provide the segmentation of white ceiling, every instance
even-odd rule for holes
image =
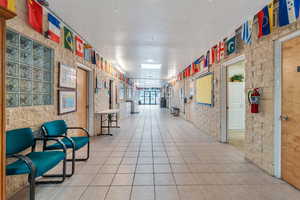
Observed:
[[[225,37],[233,33],[236,28],[246,19],[253,16],[271,0],[87,0],[48,0],[51,8],[67,23],[78,32],[86,39],[108,60],[118,62],[131,78],[165,79],[175,75],[181,70],[202,54],[209,48]],[[147,62],[162,64],[162,69],[152,73],[141,69],[140,65]]]

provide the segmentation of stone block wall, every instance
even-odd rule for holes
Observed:
[[[211,66],[210,71],[214,72],[214,107],[210,107],[196,104],[194,99],[189,104],[184,106],[191,108],[185,110],[190,113],[182,113],[182,117],[190,116],[189,121],[199,128],[200,131],[212,136],[219,141],[221,136],[220,131],[221,118],[220,114],[221,110],[220,104],[221,100],[221,84],[220,80],[221,74],[221,67],[223,63],[241,55],[245,55],[246,60],[245,61],[245,85],[246,83],[245,94],[251,89],[257,87],[262,89],[262,94],[259,114],[251,114],[249,111],[248,101],[246,98],[246,144],[245,157],[252,162],[270,174],[274,176],[274,85],[275,81],[274,72],[275,65],[274,48],[274,41],[275,41],[300,29],[299,19],[296,23],[283,27],[275,29],[273,33],[260,39],[257,39],[257,26],[254,24],[253,37],[253,41],[251,45],[246,45],[237,53],[223,60],[221,63]],[[181,81],[177,81],[173,87],[174,93],[172,100],[172,104],[175,105],[179,103],[178,98],[179,90],[187,80],[183,80]],[[191,77],[190,81],[196,77]]]
[[[17,17],[7,22],[7,27],[16,31],[53,49],[54,49],[54,66],[53,105],[45,106],[34,106],[26,107],[6,108],[6,129],[9,130],[19,128],[30,127],[34,130],[38,130],[43,122],[60,119],[66,120],[69,126],[76,126],[79,120],[76,113],[72,113],[60,116],[58,114],[57,107],[58,73],[58,63],[61,62],[72,67],[76,68],[78,63],[82,64],[94,71],[95,77],[96,75],[102,80],[114,80],[114,88],[119,85],[119,81],[110,75],[100,70],[94,65],[73,54],[72,52],[64,48],[62,41],[58,46],[58,44],[46,38],[42,35],[34,31],[27,23],[27,11],[26,0],[18,0],[17,7]],[[15,193],[24,187],[27,183],[27,176],[11,176],[7,178],[7,196],[10,197]],[[102,89],[89,98],[94,98],[94,109],[95,113],[109,108],[109,100],[108,89]],[[99,120],[99,116],[95,115],[94,133],[100,133]],[[114,108],[118,108],[119,106],[116,101],[115,95],[116,95],[115,88],[113,93],[114,97]],[[48,30],[44,22],[45,26],[44,30]],[[45,16],[44,19],[48,19]]]

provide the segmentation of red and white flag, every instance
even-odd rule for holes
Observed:
[[[76,55],[82,57],[84,56],[84,46],[83,42],[80,37],[76,36],[75,35],[76,47]]]
[[[223,41],[219,42],[217,52],[217,62],[220,62],[223,58],[224,60],[225,54],[225,43],[226,42]]]
[[[55,16],[50,13],[48,13],[48,22],[49,26],[48,31],[48,38],[56,42],[56,43],[60,43],[61,33],[61,29],[60,22]]]
[[[217,45],[213,47],[212,47],[210,51],[210,57],[209,61],[210,63],[208,64],[212,65],[215,64],[216,58],[216,50],[218,46]]]

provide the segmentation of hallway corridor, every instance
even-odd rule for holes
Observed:
[[[141,113],[121,121],[121,129],[114,132],[114,136],[96,137],[92,139],[91,156],[89,162],[77,164],[76,174],[61,185],[37,186],[37,200],[130,200],[166,200],[300,200],[300,192],[282,181],[276,179],[269,176],[256,167],[245,160],[243,154],[230,145],[217,143],[209,137],[201,133],[191,124],[179,118],[170,117],[168,110],[160,110],[158,106],[144,106]],[[27,189],[18,193],[11,199],[18,200],[27,199]]]

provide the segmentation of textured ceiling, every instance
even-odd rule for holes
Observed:
[[[134,78],[165,79],[173,76],[198,57],[206,50],[223,38],[231,34],[246,19],[255,15],[266,4],[271,0],[90,0],[86,1],[80,0],[48,0],[51,8],[67,23],[78,32],[86,39],[108,60],[118,62],[127,73],[128,76]],[[162,64],[162,69],[151,73],[147,70],[141,70],[141,63],[158,63]]]

